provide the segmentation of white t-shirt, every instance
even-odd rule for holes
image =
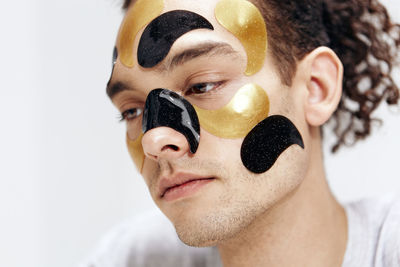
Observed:
[[[172,225],[159,210],[142,216],[134,220],[128,221],[116,227],[104,238],[95,252],[81,267],[212,267],[222,266],[217,248],[195,248],[184,245],[178,238]],[[342,267],[400,267],[400,198],[391,196],[382,198],[364,200],[344,205],[347,214],[349,229],[349,239]]]

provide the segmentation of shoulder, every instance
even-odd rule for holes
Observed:
[[[382,261],[383,266],[400,266],[400,198],[398,198],[390,204],[386,214],[385,218],[382,223],[382,226],[380,231],[380,235],[377,253],[378,256],[377,261]]]
[[[345,205],[349,227],[349,237],[347,249],[345,257],[345,263],[352,263],[352,265],[344,264],[344,266],[356,266],[354,264],[363,262],[363,266],[400,266],[400,196],[393,195],[383,196],[385,197],[367,199],[351,203]]]
[[[113,228],[101,241],[91,256],[79,267],[132,267],[139,266],[143,267],[162,266],[215,266],[219,259],[216,249],[212,248],[195,248],[187,246],[180,241],[173,226],[161,212],[157,211],[152,211],[135,218],[122,223]]]

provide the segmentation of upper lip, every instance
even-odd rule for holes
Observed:
[[[172,176],[166,176],[161,178],[159,184],[159,196],[162,198],[168,189],[181,185],[190,181],[199,180],[210,179],[214,177],[212,177],[200,176],[196,174],[179,172]]]

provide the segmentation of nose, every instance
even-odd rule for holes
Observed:
[[[167,127],[158,127],[150,130],[145,133],[142,140],[142,143],[144,154],[150,159],[157,161],[162,158],[167,159],[177,159],[181,157],[190,151],[189,145],[187,140],[185,136],[171,128]]]

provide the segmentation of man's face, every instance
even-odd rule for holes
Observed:
[[[110,84],[113,89],[112,101],[126,119],[128,143],[138,168],[145,180],[154,201],[175,226],[177,232],[182,241],[192,246],[211,246],[233,237],[250,224],[260,215],[272,207],[299,186],[307,171],[308,155],[300,146],[291,146],[278,156],[272,167],[261,173],[254,173],[244,166],[241,151],[245,136],[227,138],[223,128],[217,133],[203,129],[200,115],[200,140],[196,152],[192,153],[186,137],[176,129],[169,127],[155,127],[141,135],[143,111],[147,97],[153,89],[164,88],[175,92],[183,97],[198,110],[219,110],[225,107],[244,85],[257,84],[267,94],[269,108],[267,116],[281,115],[291,120],[302,134],[307,131],[300,101],[296,101],[300,97],[295,88],[300,85],[294,81],[292,88],[282,85],[268,49],[261,68],[255,73],[249,72],[249,48],[217,20],[215,10],[219,0],[186,1],[170,0],[146,0],[147,4],[158,6],[162,3],[160,14],[153,14],[156,18],[170,11],[181,10],[190,11],[206,19],[214,29],[203,27],[188,31],[174,41],[165,58],[153,66],[142,67],[137,61],[155,61],[139,48],[144,28],[139,29],[132,42],[133,60],[129,60],[129,52],[119,51]],[[145,28],[151,22],[141,18],[132,18],[145,21]],[[302,135],[306,144],[309,137]],[[120,30],[119,42],[123,39]],[[141,158],[141,152],[146,156]]]

